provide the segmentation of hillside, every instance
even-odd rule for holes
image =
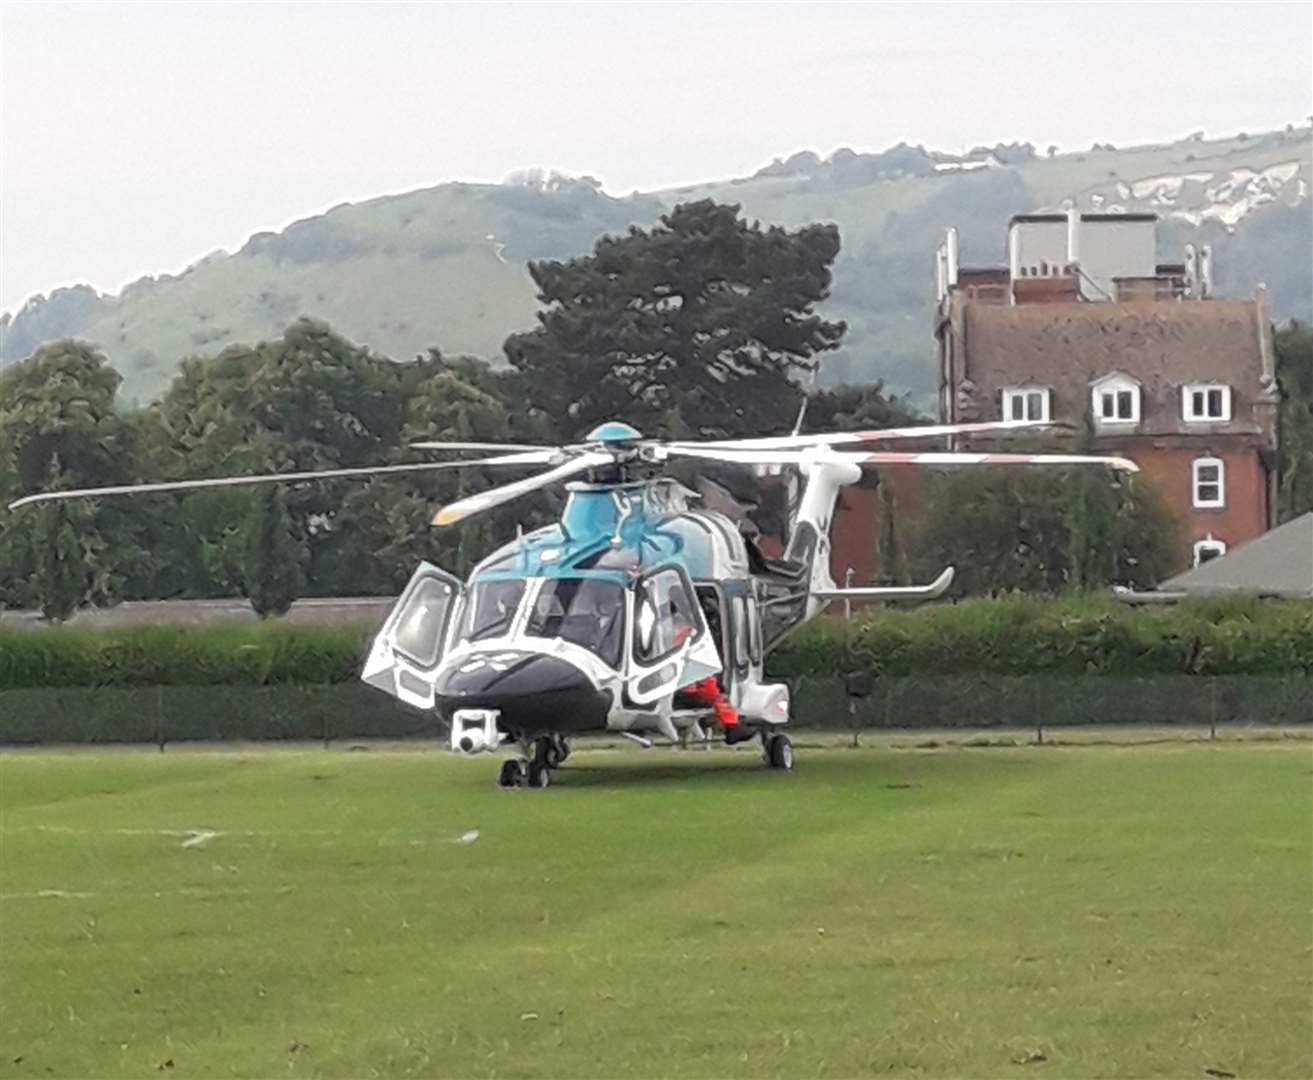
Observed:
[[[0,364],[21,360],[43,341],[73,335],[96,341],[125,375],[124,398],[144,402],[161,393],[180,357],[276,335],[287,321],[303,313],[325,319],[344,334],[387,355],[405,359],[430,347],[497,358],[506,334],[533,325],[536,304],[525,262],[585,253],[600,234],[647,224],[677,202],[706,197],[741,204],[747,216],[792,227],[820,219],[838,223],[844,241],[827,313],[850,323],[845,347],[826,360],[825,382],[883,380],[928,405],[935,380],[930,330],[934,301],[933,254],[945,225],[959,226],[965,264],[1002,263],[1007,218],[1014,213],[1058,207],[1067,199],[1088,210],[1153,210],[1161,214],[1160,259],[1177,262],[1186,241],[1213,244],[1220,294],[1245,297],[1259,280],[1267,283],[1274,317],[1313,319],[1313,278],[1308,253],[1313,244],[1313,140],[1307,128],[1209,141],[1197,136],[1170,144],[1041,156],[1027,143],[982,147],[959,157],[902,145],[874,155],[842,149],[824,159],[807,151],[773,163],[750,177],[615,199],[591,182],[533,175],[502,185],[451,184],[339,207],[275,233],[256,233],[236,254],[213,253],[180,275],[141,279],[116,296],[102,296],[85,286],[56,291],[0,318]]]

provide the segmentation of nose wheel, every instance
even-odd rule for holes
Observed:
[[[551,784],[551,772],[568,758],[570,749],[563,735],[554,734],[541,736],[525,744],[527,756],[508,759],[502,765],[498,775],[497,785],[501,788],[525,787],[543,789]]]
[[[499,771],[497,783],[498,787],[506,789],[519,787],[525,785],[527,773],[524,762],[518,758],[512,758],[503,762]]]

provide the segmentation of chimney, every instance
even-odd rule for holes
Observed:
[[[1199,286],[1198,295],[1200,299],[1209,298],[1213,292],[1213,266],[1211,245],[1203,245],[1200,251],[1198,265]]]
[[[1187,243],[1184,250],[1185,282],[1185,291],[1188,298],[1198,298],[1200,294],[1198,285],[1199,281],[1199,262],[1195,247],[1192,243]]]
[[[949,227],[946,232],[946,283],[949,288],[956,288],[958,281],[959,258],[958,243],[958,234],[955,227]]]
[[[1080,260],[1079,246],[1080,224],[1080,211],[1074,206],[1067,209],[1067,264],[1072,265],[1078,265]]]

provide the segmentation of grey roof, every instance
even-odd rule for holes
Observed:
[[[1194,595],[1233,592],[1313,598],[1313,512],[1308,512],[1238,547],[1226,554],[1167,580],[1158,587],[1161,592],[1183,592]]]

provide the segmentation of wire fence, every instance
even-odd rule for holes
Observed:
[[[842,679],[827,676],[791,679],[793,725],[799,728],[830,731],[1027,728],[1043,741],[1045,730],[1116,725],[1151,727],[1283,727],[1313,724],[1313,680],[1305,676],[1004,676],[889,677],[873,680],[865,697],[849,697]],[[403,739],[444,737],[445,727],[434,714],[415,711],[362,684],[275,685],[48,688],[0,691],[0,745],[135,743],[164,745],[194,741],[312,740],[325,742],[369,738]]]
[[[1313,724],[1313,680],[1305,676],[1214,676],[1166,675],[1144,676],[957,675],[893,677],[873,680],[868,696],[849,697],[841,680],[821,677],[792,680],[794,722],[801,726],[826,730],[898,730],[916,728],[1025,728],[1041,733],[1044,729],[1115,725],[1216,727],[1233,726],[1279,727]]]

